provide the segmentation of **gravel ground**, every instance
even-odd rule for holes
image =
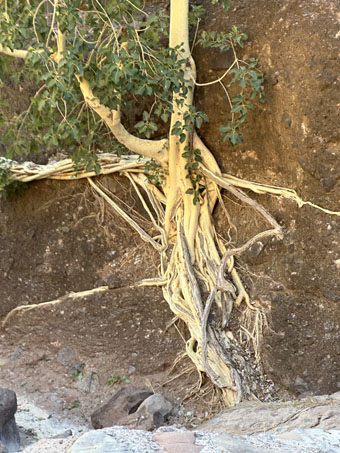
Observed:
[[[245,453],[340,453],[340,431],[331,431],[327,432],[320,429],[296,429],[285,435],[265,434],[250,436],[233,436],[226,434],[216,434],[197,432],[195,445],[203,447],[200,453],[233,453],[237,451]],[[124,427],[114,427],[101,430],[92,431],[65,439],[44,439],[25,449],[25,453],[85,453],[91,451],[91,453],[161,453],[161,448],[154,439],[152,433],[138,430],[130,430]],[[171,444],[171,451],[165,444],[165,452],[176,451],[176,453],[186,453],[188,446],[179,443],[177,447]],[[170,427],[166,430],[175,431],[184,431]]]

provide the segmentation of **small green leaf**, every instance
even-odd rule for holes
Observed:
[[[71,409],[78,408],[80,405],[80,401],[78,400],[74,400],[76,401],[72,401],[74,402],[70,404],[67,408],[69,410],[73,410]]]
[[[184,142],[186,139],[186,134],[182,133],[180,135],[180,143],[184,143]]]

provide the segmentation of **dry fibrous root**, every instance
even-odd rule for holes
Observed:
[[[235,258],[259,240],[269,236],[282,237],[282,228],[263,207],[242,191],[242,187],[258,193],[268,193],[293,199],[301,206],[307,204],[317,207],[310,202],[303,202],[293,190],[244,181],[221,173],[213,157],[196,136],[196,144],[202,151],[203,161],[198,170],[205,181],[205,189],[201,194],[201,199],[197,205],[179,198],[170,215],[165,211],[168,200],[166,186],[159,188],[151,184],[145,173],[145,166],[149,159],[134,155],[119,156],[112,154],[98,154],[98,161],[101,166],[101,174],[118,173],[126,176],[139,197],[153,227],[157,234],[153,236],[146,231],[119,206],[109,195],[98,179],[93,179],[94,173],[74,169],[72,161],[68,159],[44,166],[28,163],[11,165],[10,169],[15,179],[24,182],[47,178],[68,180],[86,178],[94,191],[104,200],[147,242],[160,253],[160,274],[158,278],[137,282],[136,286],[157,285],[162,287],[164,297],[173,313],[186,324],[189,334],[186,344],[186,352],[200,373],[206,373],[214,384],[222,390],[225,403],[230,407],[252,393],[238,369],[237,364],[239,345],[227,329],[234,307],[246,303],[242,328],[259,361],[259,346],[263,327],[266,323],[265,313],[251,302],[235,266]],[[212,221],[212,210],[219,197],[221,188],[225,189],[241,202],[250,206],[260,214],[271,227],[259,233],[239,247],[227,250],[225,242],[216,234]],[[46,305],[51,305],[87,296],[102,291],[108,291],[109,287],[100,287],[93,290],[67,295],[60,299],[39,304],[19,306],[10,312],[3,321],[3,327],[14,313]],[[219,327],[211,324],[210,317],[213,303],[219,308],[221,319]],[[172,225],[171,234],[167,234],[165,224],[169,220]],[[321,208],[325,213],[340,214]]]

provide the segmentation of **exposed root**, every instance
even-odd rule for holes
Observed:
[[[202,372],[206,373],[214,384],[221,389],[225,403],[229,406],[236,404],[243,398],[253,395],[237,368],[237,359],[240,355],[238,343],[223,330],[228,326],[234,305],[239,306],[244,300],[246,307],[241,320],[242,340],[246,335],[246,345],[252,345],[257,360],[260,360],[260,346],[263,327],[268,324],[264,310],[252,304],[234,265],[235,258],[261,239],[270,236],[283,237],[282,229],[273,217],[259,204],[242,191],[240,187],[259,193],[268,193],[294,199],[300,207],[307,204],[331,214],[340,215],[340,213],[318,207],[312,203],[302,201],[293,190],[244,181],[229,175],[222,175],[214,158],[196,134],[193,135],[194,146],[202,150],[203,163],[198,170],[205,177],[205,187],[200,201],[195,207],[188,195],[182,194],[180,199],[178,190],[170,190],[169,184],[162,190],[152,185],[143,173],[147,159],[132,155],[119,158],[112,154],[98,155],[103,174],[118,172],[128,177],[144,208],[157,235],[153,237],[115,203],[101,184],[92,180],[93,172],[75,171],[70,159],[45,166],[27,163],[20,165],[14,164],[10,168],[15,179],[25,182],[44,178],[63,179],[86,178],[94,191],[120,215],[133,228],[160,253],[160,278],[145,280],[129,286],[142,286],[157,285],[162,287],[164,296],[176,318],[185,321],[190,336],[186,341],[186,355],[191,359],[200,375],[196,390],[202,385]],[[224,241],[217,235],[211,220],[212,212],[220,194],[221,187],[232,193],[234,197],[252,207],[264,218],[271,228],[257,234],[240,247],[227,250]],[[17,307],[8,314],[2,324],[2,328],[15,313],[49,305],[54,305],[67,300],[73,300],[109,290],[106,286],[79,293],[72,293],[53,301]],[[219,327],[211,323],[211,310],[214,302],[223,315]],[[168,196],[174,198],[169,213]],[[171,230],[171,234],[166,234],[166,229]],[[233,227],[231,218],[228,223]]]
[[[36,304],[20,305],[13,309],[6,315],[1,324],[1,330],[5,327],[8,322],[16,313],[29,311],[35,309],[39,309],[43,307],[56,305],[65,302],[71,302],[75,300],[80,299],[91,296],[110,291],[114,291],[137,287],[158,286],[164,286],[165,282],[159,278],[155,278],[151,279],[145,279],[135,283],[131,285],[126,285],[118,287],[112,288],[108,286],[103,286],[89,290],[78,292],[71,292],[57,299],[49,301],[44,302],[40,302]]]
[[[268,327],[268,322],[267,317],[265,311],[260,307],[256,307],[258,308],[254,311],[247,308],[244,310],[240,319],[240,343],[245,345],[253,350],[256,358],[257,362],[260,362],[260,347],[262,343],[262,339],[264,330]],[[246,340],[244,340],[244,335],[246,336]]]
[[[122,218],[128,222],[131,227],[137,231],[142,239],[150,243],[156,250],[161,251],[163,247],[159,244],[149,235],[127,214],[102,190],[95,184],[91,178],[87,178],[89,183],[98,193],[102,197],[106,200],[109,204]]]
[[[17,313],[29,311],[33,309],[56,305],[66,301],[73,301],[77,299],[81,299],[85,297],[105,292],[109,290],[109,286],[101,286],[103,287],[93,288],[95,289],[75,293],[73,292],[67,294],[58,299],[50,301],[40,303],[36,304],[22,305],[15,308],[8,313],[2,322],[1,327],[4,328],[8,322],[11,317]]]

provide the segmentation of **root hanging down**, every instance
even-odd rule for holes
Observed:
[[[111,198],[99,180],[93,180],[94,172],[75,169],[70,159],[44,166],[28,163],[20,165],[13,162],[9,168],[15,180],[27,182],[45,178],[72,180],[86,177],[93,191],[102,199],[136,231],[142,239],[152,245],[160,254],[160,274],[157,278],[135,283],[135,286],[157,285],[162,287],[163,295],[173,313],[186,324],[189,333],[186,342],[186,352],[200,373],[206,373],[214,384],[222,390],[226,405],[231,406],[252,395],[250,388],[238,371],[237,358],[240,345],[227,330],[233,313],[233,307],[245,302],[246,312],[242,329],[248,343],[252,343],[256,357],[259,361],[259,346],[262,326],[266,323],[265,315],[251,302],[235,266],[235,259],[260,239],[271,236],[282,238],[282,229],[272,216],[259,204],[241,190],[248,189],[258,193],[267,193],[295,200],[299,207],[308,204],[330,214],[340,214],[317,206],[310,202],[305,202],[292,190],[245,181],[221,173],[213,157],[196,136],[194,145],[202,150],[203,162],[198,170],[205,181],[205,189],[202,193],[200,202],[196,205],[178,200],[171,218],[173,235],[167,235],[165,229],[167,191],[152,185],[145,174],[145,166],[150,159],[134,155],[118,156],[114,154],[98,154],[98,162],[101,166],[101,174],[118,173],[127,177],[138,196],[152,225],[156,235],[146,231],[119,206]],[[256,235],[237,248],[227,249],[225,243],[216,233],[212,221],[212,211],[220,196],[221,187],[228,191],[241,202],[246,204],[258,212],[270,227]],[[91,290],[69,294],[59,299],[38,304],[20,306],[9,312],[1,324],[3,328],[16,313],[75,300],[111,289],[105,286]],[[220,314],[219,322],[212,322],[212,312],[215,304]]]

